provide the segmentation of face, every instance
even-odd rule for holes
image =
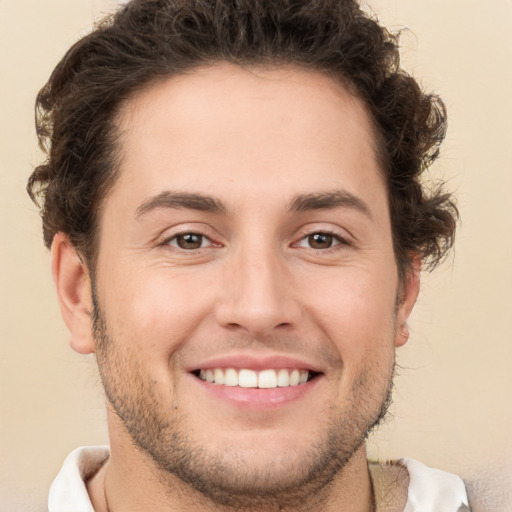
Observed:
[[[225,64],[202,69],[152,85],[125,104],[119,123],[122,159],[119,178],[104,202],[101,218],[100,246],[94,283],[95,337],[90,348],[95,351],[109,401],[112,448],[125,446],[128,439],[164,474],[176,476],[217,501],[244,495],[271,495],[327,483],[361,446],[368,430],[380,417],[389,392],[394,363],[394,351],[415,298],[414,283],[407,281],[400,292],[394,256],[385,181],[378,167],[370,122],[362,103],[329,77],[297,69],[246,70]]]

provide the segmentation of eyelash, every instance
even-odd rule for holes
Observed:
[[[309,232],[303,235],[294,245],[298,246],[301,242],[306,241],[311,237],[318,235],[324,235],[332,237],[334,244],[329,247],[321,249],[308,246],[307,247],[301,246],[304,248],[312,251],[324,253],[328,253],[342,249],[344,247],[351,246],[350,242],[345,238],[341,236],[337,233],[333,231],[323,229],[325,230],[321,230]]]
[[[170,246],[178,250],[192,253],[192,252],[207,248],[202,246],[194,249],[179,247],[178,240],[180,237],[184,237],[188,235],[199,237],[201,238],[201,246],[204,241],[208,241],[210,246],[215,246],[220,247],[220,244],[216,244],[206,235],[200,232],[196,231],[184,231],[186,232],[177,233],[172,236],[167,238],[163,241],[161,245],[166,246]],[[174,244],[171,242],[177,242]]]
[[[343,237],[333,231],[327,230],[319,230],[304,234],[299,240],[292,245],[292,247],[300,247],[317,252],[327,253],[341,249],[342,248],[337,246],[350,246],[351,244]],[[217,244],[210,239],[207,235],[197,231],[187,231],[185,232],[177,233],[172,236],[167,238],[162,242],[161,246],[170,246],[177,250],[192,253],[212,246],[215,247],[221,247],[221,244]],[[333,245],[326,248],[318,248],[301,245],[302,241],[308,243],[308,239],[316,235],[324,235],[332,238]],[[196,248],[185,248],[178,245],[178,238],[188,236],[201,237],[201,246]],[[202,245],[206,241],[209,246],[203,247]]]

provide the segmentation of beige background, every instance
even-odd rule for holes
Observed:
[[[512,511],[512,411],[510,367],[512,357],[511,312],[512,264],[512,0],[369,0],[383,22],[396,29],[406,26],[412,30],[403,36],[404,64],[429,88],[441,94],[449,107],[450,132],[434,176],[446,179],[458,193],[463,222],[458,237],[455,256],[432,276],[424,276],[422,294],[411,321],[412,335],[409,344],[399,352],[400,370],[391,418],[370,443],[370,455],[382,458],[413,456],[430,465],[456,472],[474,483],[475,509],[499,512]],[[37,212],[24,193],[26,179],[39,158],[32,122],[34,96],[66,49],[113,0],[0,0],[0,257],[2,271],[0,275],[0,512],[45,510],[46,492],[65,455],[78,445],[107,442],[101,392],[92,359],[73,354],[67,344],[67,333],[60,319],[49,272],[49,258],[41,243]]]

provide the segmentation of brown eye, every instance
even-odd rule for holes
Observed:
[[[317,249],[327,249],[335,245],[337,241],[333,235],[326,233],[315,233],[308,236],[307,241],[310,248]]]
[[[170,245],[186,250],[193,250],[198,249],[204,247],[205,242],[209,240],[203,235],[195,233],[186,233],[175,236],[169,243]]]

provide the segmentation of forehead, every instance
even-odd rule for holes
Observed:
[[[384,179],[379,169],[373,126],[364,104],[340,82],[321,73],[292,67],[275,68],[241,67],[225,63],[215,65],[202,68],[152,84],[125,102],[117,121],[120,132],[121,175],[113,189],[129,185],[138,193],[154,195],[170,188],[179,191],[197,187],[216,192],[223,199],[243,198],[256,194],[267,195],[273,190],[286,200],[286,196],[310,192],[314,189],[353,188],[385,196]],[[371,182],[380,186],[366,187]]]

